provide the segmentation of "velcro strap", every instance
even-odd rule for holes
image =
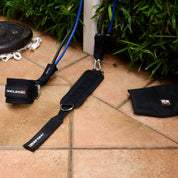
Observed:
[[[51,118],[41,130],[29,141],[25,144],[23,146],[30,151],[34,152],[36,150],[48,139],[51,135],[63,122],[64,117],[66,116],[68,112],[66,112],[60,111],[55,117]]]
[[[7,103],[20,104],[29,104],[33,102],[36,97],[38,97],[39,93],[38,92],[38,87],[33,80],[17,79],[8,78],[7,80],[7,84],[5,90],[6,101]]]

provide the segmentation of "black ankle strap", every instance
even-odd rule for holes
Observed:
[[[87,70],[72,87],[68,92],[61,100],[60,105],[61,103],[61,107],[59,112],[56,116],[49,120],[47,124],[29,141],[25,144],[24,143],[24,148],[25,148],[33,152],[34,151],[40,147],[51,135],[63,122],[64,117],[71,111],[75,108],[76,108],[82,105],[87,98],[97,87],[102,81],[104,77],[101,72],[94,70]]]

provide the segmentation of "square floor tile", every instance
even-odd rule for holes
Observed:
[[[68,176],[68,150],[39,150],[34,153],[32,153],[26,150],[0,150],[0,167],[1,177],[6,178],[51,178],[67,178]]]
[[[44,70],[40,67],[27,60],[23,58],[22,59],[21,61],[17,61],[13,59],[10,59],[10,60],[6,62],[0,61],[0,68],[1,74],[0,81],[1,85],[2,83],[5,84],[7,78],[18,78],[34,80],[39,78],[41,75],[43,71]]]
[[[103,103],[91,96],[87,100],[83,105],[83,106],[75,110],[74,109],[73,122],[73,146],[76,147],[83,147],[81,148],[87,147],[91,148],[100,147],[104,148],[117,147],[127,147],[131,148],[140,147],[165,147],[176,146],[176,144],[170,140],[166,138],[149,128],[141,124],[133,119]]]
[[[73,157],[73,177],[76,178],[107,178],[149,178],[147,177],[154,178],[158,177],[165,178],[176,178],[178,174],[178,168],[177,170],[178,163],[178,150],[74,150]]]

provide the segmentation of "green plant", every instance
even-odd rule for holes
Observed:
[[[58,35],[58,40],[59,42],[62,38],[70,28],[76,16],[78,9],[79,1],[77,0],[47,0],[49,1],[43,0],[1,0],[0,9],[4,9],[0,11],[0,12],[6,15],[8,19],[13,18],[15,18],[21,20],[27,20],[35,26],[36,30],[40,28],[43,28],[47,32]],[[76,32],[79,33],[79,30]]]
[[[130,57],[130,64],[129,69],[135,62],[139,63],[140,67],[139,69],[143,68],[146,70],[151,70],[150,78],[154,75],[160,75],[164,76],[173,75],[178,75],[178,4],[177,0],[171,0],[173,1],[165,0],[118,0],[117,3],[114,22],[113,31],[113,35],[118,45],[115,54],[127,52]],[[102,11],[104,7],[100,6],[97,11],[95,16],[99,15]],[[111,16],[111,10],[112,3],[108,8],[108,16]],[[105,22],[105,26],[108,26],[109,22],[107,19]]]

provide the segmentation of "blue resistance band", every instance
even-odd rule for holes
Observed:
[[[108,32],[109,34],[111,31],[113,22],[115,10],[116,4],[116,0],[114,0],[113,4],[112,15],[112,16],[109,27]]]
[[[73,37],[75,33],[79,20],[82,7],[83,1],[84,0],[80,0],[80,3],[78,12],[75,25],[70,37],[69,38],[69,39],[63,51],[59,57],[56,61],[55,64],[57,65],[60,61],[64,55]],[[112,17],[110,23],[108,31],[109,33],[111,32],[114,16],[116,4],[116,0],[114,0],[113,5],[112,13]]]
[[[66,51],[73,37],[77,27],[79,20],[82,7],[83,1],[84,0],[80,0],[80,3],[78,12],[75,25],[70,37],[63,51],[55,63],[57,65],[62,58]]]

